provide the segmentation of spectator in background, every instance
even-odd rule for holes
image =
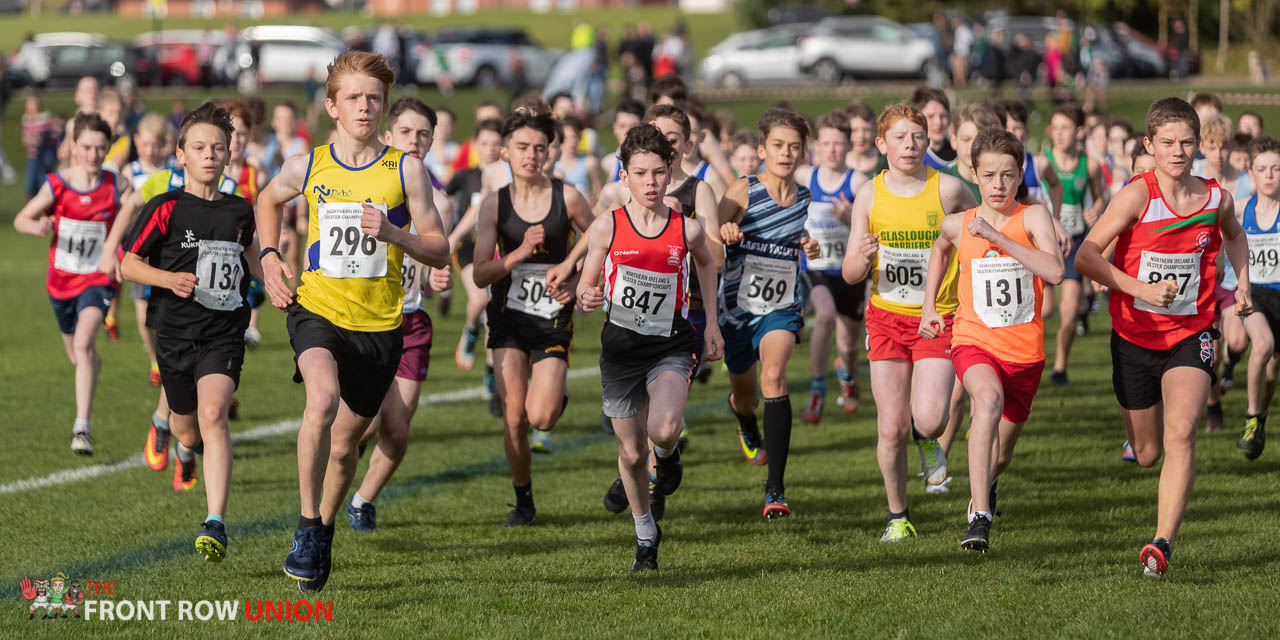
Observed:
[[[1043,58],[1043,63],[1045,67],[1045,81],[1049,88],[1052,101],[1056,104],[1064,101],[1063,85],[1066,81],[1061,44],[1061,39],[1053,34],[1045,37],[1045,52]]]
[[[60,119],[45,109],[39,97],[33,92],[27,92],[24,101],[24,112],[21,120],[22,126],[22,140],[27,159],[24,177],[24,186],[27,199],[34,197],[42,185],[47,174],[55,171],[58,160],[58,151],[63,124]]]
[[[0,122],[3,122],[4,113],[11,96],[11,90],[12,84],[5,61],[0,56]],[[6,185],[16,182],[16,171],[9,161],[2,145],[0,145],[0,178]],[[3,140],[2,134],[0,140]]]
[[[1030,110],[1032,106],[1030,89],[1037,78],[1037,73],[1040,63],[1040,57],[1035,51],[1030,37],[1023,33],[1017,33],[1014,38],[1014,47],[1009,64],[1011,74],[1017,81],[1019,89],[1019,100]]]
[[[945,16],[940,12],[934,14],[932,21],[934,26],[935,36],[934,40],[936,55],[940,64],[944,66],[949,59],[954,48],[954,35],[951,27]]]
[[[187,111],[185,101],[181,98],[175,98],[172,104],[170,113],[167,118],[169,122],[175,130],[179,130],[182,121]]]
[[[1175,74],[1177,79],[1184,79],[1190,72],[1189,62],[1191,50],[1191,36],[1184,21],[1181,17],[1174,17],[1172,24],[1172,31],[1171,46],[1176,54]]]
[[[952,70],[953,84],[963,87],[966,83],[968,68],[968,63],[974,39],[973,32],[961,17],[956,17],[951,22],[953,37],[953,46],[950,57]]]
[[[593,45],[595,52],[595,63],[592,68],[591,76],[587,92],[587,110],[591,113],[598,113],[603,103],[606,87],[606,79],[609,66],[608,33],[603,27],[597,30]]]
[[[1002,85],[1009,73],[1008,62],[1006,51],[1005,33],[1003,29],[993,29],[990,34],[990,42],[985,46],[982,61],[982,75],[989,81],[992,95],[997,97],[1000,93]]]
[[[474,147],[474,138],[470,138],[459,145],[459,146],[451,167],[455,174],[466,169],[476,168],[479,164],[480,159],[479,152]],[[495,102],[487,100],[480,103],[475,107],[473,120],[477,123],[489,120],[501,120],[503,116],[502,110]]]
[[[455,113],[448,107],[441,105],[436,107],[437,123],[433,131],[433,142],[424,160],[429,170],[443,182],[447,184],[452,178],[454,172],[451,166],[458,153],[459,145],[451,139],[455,131],[456,119]]]
[[[1238,133],[1245,134],[1252,138],[1256,138],[1264,135],[1264,127],[1261,115],[1253,111],[1243,111],[1238,118],[1236,126]]]
[[[389,23],[384,23],[376,31],[371,44],[372,52],[382,55],[386,58],[391,69],[398,70],[400,66],[400,55],[402,47],[400,42],[400,38],[395,26]]]
[[[588,48],[594,45],[595,31],[591,25],[580,19],[576,19],[573,24],[573,28],[571,32],[571,38],[570,49],[577,49]]]

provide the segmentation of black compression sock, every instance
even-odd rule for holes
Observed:
[[[758,442],[760,437],[760,433],[756,414],[753,412],[745,415],[737,413],[730,403],[730,410],[737,419],[741,429],[748,438]]]
[[[1228,349],[1225,365],[1229,367],[1234,367],[1239,362],[1240,362],[1245,352]]]
[[[765,448],[768,455],[768,486],[780,491],[784,490],[784,477],[790,442],[792,421],[792,410],[789,396],[785,395],[778,398],[764,398],[764,416]]]
[[[535,510],[532,491],[532,482],[522,486],[514,486],[516,498],[516,507],[520,509],[530,511]]]

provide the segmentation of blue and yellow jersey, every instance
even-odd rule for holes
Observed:
[[[332,145],[313,148],[302,190],[308,206],[308,238],[312,241],[307,250],[307,261],[296,300],[308,310],[347,330],[369,332],[393,330],[401,324],[403,292],[401,283],[402,251],[393,245],[378,242],[360,232],[358,221],[334,222],[335,215],[321,215],[327,205],[368,203],[385,205],[389,221],[403,229],[409,229],[411,221],[407,206],[402,169],[403,151],[388,146],[370,163],[361,167],[349,167],[334,157]],[[385,253],[385,265],[378,264],[381,253]]]

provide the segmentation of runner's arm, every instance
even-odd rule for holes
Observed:
[[[948,214],[965,211],[975,207],[979,204],[969,189],[960,179],[948,174],[940,174],[939,179],[940,199],[944,212]]]
[[[599,159],[593,155],[587,154],[584,160],[586,167],[589,180],[589,187],[591,194],[598,196],[602,192],[601,168]]]
[[[54,204],[54,199],[49,182],[46,180],[42,185],[37,193],[19,212],[14,220],[14,226],[17,231],[26,235],[45,236],[53,229],[53,217],[46,214]]]
[[[704,181],[697,186],[695,194],[695,217],[702,226],[705,243],[710,253],[716,273],[723,267],[724,257],[723,245],[719,234],[707,231],[716,229],[717,215],[717,201],[713,189]]]
[[[932,245],[927,269],[924,295],[918,333],[926,338],[931,339],[941,335],[945,329],[945,321],[936,310],[936,298],[947,271],[947,266],[960,234],[963,223],[963,216],[947,215],[941,221],[939,234]]]
[[[570,284],[579,262],[586,254],[589,244],[586,231],[590,229],[594,219],[587,201],[574,186],[564,183],[563,188],[567,215],[574,228],[578,232],[576,241],[564,261],[547,271],[546,281],[549,289],[562,293],[563,299],[553,294],[553,298],[562,303],[571,303]]]
[[[717,295],[717,276],[720,266],[716,264],[714,252],[711,248],[713,241],[699,220],[696,224],[687,225],[687,242],[693,257],[703,301],[715,300]],[[720,359],[723,354],[724,341],[719,329],[716,304],[708,304],[703,306],[706,319],[706,326],[704,330],[704,337],[706,358],[711,361]],[[699,188],[710,188],[705,185],[699,185]]]
[[[1103,210],[1106,203],[1101,166],[1095,159],[1086,156],[1087,162],[1088,187],[1093,198],[1093,204],[1085,214],[1085,222],[1091,224],[1096,223],[1097,218]]]
[[[718,230],[726,244],[734,244],[742,238],[737,226],[749,203],[749,180],[744,177],[734,182],[729,188],[718,204],[717,215]]]
[[[464,214],[453,228],[449,236],[449,243],[451,248],[458,246],[466,235],[474,232],[478,219],[479,206],[469,206]]]
[[[599,216],[586,233],[589,248],[584,262],[583,271],[577,285],[576,296],[580,308],[589,313],[603,303],[603,289],[601,285],[603,266],[614,231],[613,216]]]
[[[998,231],[997,245],[1025,266],[1035,275],[1050,284],[1056,285],[1060,283],[1065,274],[1065,265],[1052,217],[1043,205],[1031,205],[1023,213],[1023,224],[1034,246],[1030,247],[1013,241],[1004,234]]]
[[[1148,202],[1148,189],[1145,182],[1139,181],[1128,185],[1112,200],[1084,240],[1076,255],[1075,266],[1080,273],[1114,291],[1119,291],[1134,297],[1158,304],[1165,304],[1159,299],[1157,287],[1164,287],[1161,283],[1153,284],[1143,283],[1114,265],[1103,256],[1103,247],[1110,247],[1119,234],[1134,224]]]
[[[138,224],[132,228],[126,241],[126,253],[120,267],[123,276],[138,284],[169,289],[182,298],[189,298],[193,291],[197,280],[195,273],[166,271],[152,266],[144,259],[150,256],[161,240],[168,235],[168,221],[164,218],[153,220],[158,207],[148,207],[143,212]]]
[[[595,218],[611,212],[617,208],[628,203],[630,198],[630,191],[625,188],[621,182],[610,182],[601,188],[592,211]]]
[[[1223,245],[1232,267],[1236,272],[1238,282],[1236,290],[1236,315],[1246,315],[1252,311],[1251,289],[1248,277],[1249,252],[1246,235],[1235,212],[1236,206],[1231,194],[1224,192],[1219,208],[1219,223],[1223,239]]]
[[[452,233],[455,209],[455,205],[453,200],[441,190],[432,189],[432,198],[442,226],[442,232],[448,236]]]
[[[283,311],[294,297],[285,280],[294,278],[291,267],[283,261],[276,244],[281,235],[283,206],[301,194],[310,162],[310,155],[297,155],[285,160],[277,174],[260,193],[255,207],[255,223],[263,251],[270,249],[277,250],[262,257],[261,263],[264,286],[274,306]]]
[[[736,181],[737,177],[718,140],[713,137],[708,130],[703,129],[702,140],[698,142],[699,155],[710,164],[714,171],[714,177],[719,180],[711,181],[712,175],[707,175],[713,189],[720,188],[717,194],[718,198],[722,198],[728,187]]]
[[[385,214],[366,206],[361,224],[363,233],[376,236],[379,240],[395,245],[419,262],[433,268],[443,268],[449,264],[450,250],[441,218],[434,201],[434,190],[427,175],[425,166],[419,162],[401,163],[401,169],[405,193],[405,200],[416,234],[390,223]]]
[[[137,190],[131,190],[123,199],[115,220],[111,229],[104,243],[103,253],[99,265],[99,271],[112,276],[116,281],[120,281],[123,277],[119,260],[117,256],[117,250],[131,226],[135,215],[143,206],[141,192]]]
[[[1049,196],[1050,202],[1041,203],[1051,207],[1049,212],[1056,218],[1061,210],[1064,193],[1063,185],[1051,163],[1041,154],[1036,154],[1035,160],[1041,179]]]
[[[855,198],[850,210],[850,234],[846,244],[846,253],[842,263],[842,276],[847,283],[854,284],[861,282],[866,278],[878,249],[878,240],[875,235],[870,233],[870,212],[874,204],[875,189],[874,183],[867,181],[855,193]]]
[[[513,250],[495,260],[494,256],[497,246],[498,195],[494,193],[485,197],[480,206],[473,262],[473,279],[477,287],[486,287],[504,278],[518,265],[530,257],[540,240],[530,243],[530,235],[543,228],[539,224],[529,228],[526,232],[525,241]]]

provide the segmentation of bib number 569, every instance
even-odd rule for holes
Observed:
[[[786,294],[788,287],[787,281],[782,279],[767,278],[763,278],[759,276],[753,276],[748,286],[748,296],[752,298],[762,299],[766,302],[772,302],[776,299],[781,300]]]

